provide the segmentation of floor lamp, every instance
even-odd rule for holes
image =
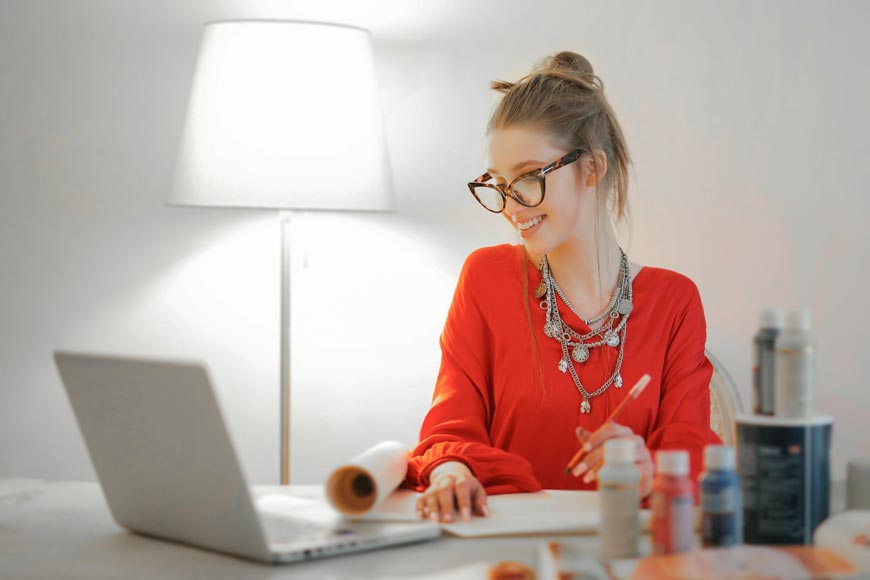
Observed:
[[[205,26],[178,156],[170,200],[170,205],[274,209],[282,210],[281,235],[280,483],[289,485],[290,410],[290,290],[289,210],[386,211],[393,209],[393,194],[385,139],[377,95],[370,34],[361,28],[324,23],[270,20],[218,21]]]

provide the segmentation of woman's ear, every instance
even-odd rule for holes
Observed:
[[[591,157],[587,158],[586,164],[587,174],[588,172],[586,183],[587,187],[595,187],[598,180],[603,180],[607,172],[607,157],[603,150],[595,149],[592,153]]]

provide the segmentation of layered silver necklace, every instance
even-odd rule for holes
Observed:
[[[542,259],[540,270],[542,275],[542,280],[535,292],[535,297],[541,299],[540,306],[547,313],[543,332],[546,336],[555,340],[561,345],[562,357],[558,364],[559,372],[569,373],[583,398],[580,408],[581,413],[589,413],[591,409],[590,400],[603,393],[613,384],[618,388],[622,387],[621,367],[623,360],[627,322],[633,307],[633,292],[627,257],[620,247],[621,258],[619,279],[610,303],[602,312],[590,319],[584,319],[574,308],[555,280],[549,267],[546,255]],[[605,346],[619,349],[614,370],[608,379],[596,390],[589,392],[583,385],[572,362],[583,364],[589,359],[592,349]],[[557,296],[573,312],[590,327],[600,321],[606,320],[600,327],[585,334],[578,333],[563,321],[558,311]]]

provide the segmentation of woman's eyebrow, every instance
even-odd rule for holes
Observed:
[[[543,164],[543,162],[532,160],[528,160],[517,163],[510,170],[515,171],[527,165],[536,164]],[[491,168],[487,168],[487,172],[494,174],[498,174],[498,172]]]

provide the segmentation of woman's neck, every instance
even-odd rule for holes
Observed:
[[[619,246],[609,220],[599,220],[597,239],[593,228],[586,229],[547,254],[548,264],[557,283],[572,303],[576,310],[588,318],[595,315],[607,306],[615,289],[620,269],[621,255]]]

